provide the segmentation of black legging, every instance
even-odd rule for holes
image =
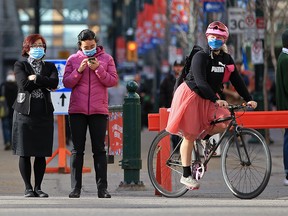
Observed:
[[[99,114],[88,115],[80,114],[70,114],[69,116],[72,138],[73,143],[73,147],[70,161],[71,165],[71,187],[81,189],[82,187],[82,171],[84,159],[84,155],[86,139],[87,128],[89,128],[90,135],[93,155],[95,174],[96,172],[96,182],[98,190],[101,189],[107,189],[107,163],[105,147],[105,138],[107,123],[107,115]]]
[[[25,184],[26,189],[33,189],[31,182],[31,157],[20,156],[19,161],[19,166],[20,172]],[[46,162],[45,157],[35,157],[33,168],[34,168],[35,185],[34,189],[37,190],[41,190],[41,185],[44,175],[46,167]]]

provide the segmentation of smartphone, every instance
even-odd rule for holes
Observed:
[[[90,63],[92,60],[96,60],[95,57],[89,57],[88,60]]]

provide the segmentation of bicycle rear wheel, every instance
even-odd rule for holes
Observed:
[[[261,134],[257,131],[253,129],[247,128],[241,128],[239,134],[236,138],[238,143],[238,146],[235,142],[235,138],[232,134],[228,139],[223,149],[221,161],[222,172],[225,182],[228,187],[236,197],[243,199],[251,199],[256,197],[261,194],[267,185],[270,177],[272,164],[270,151],[264,139]]]
[[[176,141],[179,149],[182,138],[179,136],[171,135],[167,131],[163,130],[156,136],[151,145],[148,154],[148,158],[147,162],[148,170],[149,177],[153,186],[158,192],[167,197],[176,198],[174,197],[179,197],[186,193],[188,190],[184,185],[180,183],[180,179],[182,175],[183,168],[182,167],[180,153],[176,151],[173,154],[173,149],[176,148]]]

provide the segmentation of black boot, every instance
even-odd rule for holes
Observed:
[[[76,154],[72,149],[71,159],[70,157],[71,167],[71,188],[76,189],[82,188],[82,170],[83,166],[84,154]]]
[[[111,198],[111,196],[107,190],[108,189],[99,189],[98,192],[98,198]]]
[[[96,183],[98,191],[102,190],[107,188],[107,163],[106,152],[103,152],[103,153],[96,155],[93,156],[94,162],[94,166],[96,178]]]
[[[50,196],[48,194],[44,192],[40,189],[35,189],[34,192],[36,197],[44,198],[48,198]]]
[[[81,193],[81,189],[78,188],[74,188],[69,195],[69,198],[80,198]]]
[[[26,189],[24,195],[24,197],[35,197],[35,193],[34,193],[33,189]]]

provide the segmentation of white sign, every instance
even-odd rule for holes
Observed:
[[[255,12],[247,12],[245,16],[245,40],[250,41],[255,41],[257,37],[256,19],[256,17]]]
[[[242,34],[244,29],[245,29],[245,19],[244,21],[245,15],[245,10],[242,8],[228,8],[228,24],[229,32],[233,34],[233,33],[238,34]]]
[[[263,64],[264,62],[263,54],[263,50],[262,41],[255,41],[251,48],[251,59],[253,64]]]
[[[70,100],[71,92],[56,92],[58,91],[51,93],[51,97],[54,108],[54,114],[57,115],[67,115],[68,113],[69,104]]]
[[[54,108],[55,109],[54,112],[55,115],[67,115],[68,113],[69,102],[70,102],[71,89],[65,88],[63,84],[64,69],[65,69],[66,60],[58,59],[54,59],[56,60],[46,60],[46,61],[54,63],[58,71],[59,83],[56,91],[52,92],[51,93],[51,97]]]

